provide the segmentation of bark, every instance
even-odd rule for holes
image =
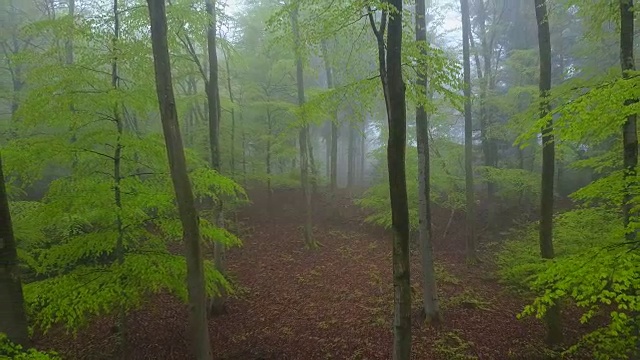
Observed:
[[[541,207],[539,237],[541,255],[545,260],[554,258],[553,237],[553,219],[554,185],[555,147],[553,133],[553,122],[551,118],[542,129],[542,138],[543,144],[542,157]],[[550,112],[549,94],[551,87],[552,73],[551,52],[550,33],[547,13],[546,0],[534,0],[538,31],[538,37],[540,61],[540,81],[539,85],[540,97],[540,118],[545,118]],[[547,344],[552,345],[559,344],[562,340],[562,331],[559,317],[560,315],[558,305],[550,307],[546,315],[547,329]]]
[[[267,209],[270,209],[271,205],[272,190],[271,185],[271,176],[272,172],[271,165],[271,139],[273,134],[272,125],[272,120],[270,108],[268,106],[267,111],[267,126],[268,134],[266,146],[266,161],[267,187]]]
[[[433,254],[430,197],[430,168],[429,145],[429,119],[424,106],[416,106],[416,123],[418,158],[418,181],[419,203],[419,241],[421,248],[421,254],[423,278],[423,291],[422,296],[424,321],[437,323],[440,319],[439,304],[437,292]],[[416,42],[427,46],[426,19],[426,7],[425,0],[416,0]],[[418,69],[418,87],[424,87],[425,98],[429,92],[426,69]],[[423,55],[427,55],[426,50],[423,50]]]
[[[480,103],[479,113],[483,155],[484,153],[485,166],[492,167],[497,167],[497,150],[495,142],[489,137],[489,129],[490,125],[489,116],[487,109],[487,99],[490,89],[492,73],[492,41],[489,41],[486,26],[486,6],[484,0],[478,0],[478,17],[479,31],[482,37],[480,40],[484,67],[483,74],[478,73],[481,80]],[[490,207],[490,219],[492,219],[495,207],[495,184],[491,181],[487,181],[487,196]],[[471,30],[469,33],[469,41],[471,41]]]
[[[337,111],[333,114],[333,118],[331,122],[330,149],[330,165],[329,169],[330,185],[331,191],[334,192],[337,188],[337,167],[338,145],[338,122]],[[328,52],[326,42],[324,39],[321,44],[322,55],[324,60],[327,80],[327,86],[330,90],[334,87],[333,74],[333,70],[328,59]]]
[[[623,138],[623,159],[625,186],[623,204],[623,208],[624,224],[627,229],[626,237],[629,242],[636,241],[636,231],[629,231],[629,225],[635,215],[632,211],[633,207],[632,203],[638,160],[637,114],[633,114],[628,116],[622,128]],[[620,61],[624,79],[629,77],[629,71],[635,70],[635,61],[633,52],[634,46],[634,12],[632,0],[620,0],[621,31],[620,36]],[[637,99],[630,99],[625,102],[627,106],[637,102]]]
[[[222,49],[225,62],[226,71],[227,75],[227,87],[231,104],[232,104],[231,111],[231,147],[230,151],[231,153],[230,174],[233,175],[235,174],[235,129],[236,125],[235,112],[235,105],[231,82],[230,64],[227,52],[223,45]]]
[[[187,172],[187,168],[177,115],[176,104],[173,89],[167,35],[167,24],[164,0],[147,0],[149,11],[156,86],[160,112],[173,185],[176,196],[180,218],[183,228],[183,235],[187,268],[187,282],[189,302],[189,322],[192,340],[192,352],[197,360],[211,360],[212,356],[209,334],[207,324],[206,297],[203,260],[200,244],[199,221],[194,202],[194,198]]]
[[[460,0],[461,6],[461,13],[463,29],[463,49],[464,95],[465,100],[464,104],[465,132],[465,171],[466,215],[466,254],[468,262],[473,262],[477,261],[475,234],[475,207],[474,192],[473,169],[473,131],[471,101],[471,75],[470,52],[470,42],[471,26],[468,0]]]
[[[122,178],[121,169],[122,151],[123,147],[121,141],[123,130],[123,123],[120,110],[120,104],[116,101],[113,107],[113,116],[117,132],[113,158],[114,200],[116,207],[116,215],[115,224],[118,235],[115,250],[116,261],[121,265],[124,263],[125,250],[124,249],[124,228],[122,216],[122,203],[121,182]],[[118,5],[118,0],[113,0],[114,32],[112,40],[112,47],[113,55],[112,62],[111,85],[115,92],[119,89],[118,58],[118,44],[120,36],[120,21]],[[120,308],[117,328],[119,337],[121,355],[124,355],[126,351],[126,316],[124,308]],[[123,278],[119,278],[120,286],[123,290],[126,286]],[[123,291],[122,296],[126,296]]]
[[[309,176],[309,156],[308,152],[309,148],[308,144],[309,140],[309,127],[303,119],[303,123],[300,128],[299,133],[300,166],[301,178],[301,183],[305,212],[304,235],[304,242],[306,247],[312,248],[317,246],[313,239],[312,228],[312,207],[311,190]],[[298,8],[297,6],[292,10],[291,17],[292,29],[294,37],[294,42],[296,57],[296,71],[297,95],[298,105],[301,107],[305,102],[303,71],[303,66],[300,51],[300,42],[298,26]]]
[[[405,86],[402,74],[402,24],[403,0],[389,0],[388,3],[393,12],[389,18],[387,42],[385,47],[384,38],[388,14],[383,10],[380,27],[376,26],[372,11],[369,9],[368,17],[378,45],[379,72],[384,94],[388,120],[389,131],[387,149],[387,158],[392,216],[393,250],[394,312],[394,335],[393,360],[409,360],[411,352],[411,300],[409,250],[409,220],[407,194],[405,161],[406,141],[406,109]]]
[[[2,162],[0,157],[0,305],[0,333],[5,333],[10,341],[28,348],[30,344],[27,327],[27,321],[24,306],[24,299],[18,261],[16,244],[12,228],[12,223],[2,166]]]
[[[216,171],[221,172],[221,160],[219,144],[221,113],[219,83],[217,49],[216,14],[215,3],[211,0],[205,0],[206,10],[209,17],[209,25],[207,31],[207,43],[209,70],[209,79],[207,83],[207,98],[209,118],[209,137],[211,157],[211,167]],[[226,298],[226,294],[223,288],[219,288],[219,293],[211,299],[210,308],[210,315],[216,315],[223,313],[225,309]],[[217,242],[214,245],[214,263],[217,271],[224,276],[225,270],[224,245]],[[217,227],[224,227],[223,208],[222,202],[213,200],[212,204],[214,208]]]
[[[356,162],[356,130],[353,124],[349,124],[348,141],[348,148],[347,171],[347,187],[351,190],[353,187],[355,182],[355,178],[356,168],[355,170]]]
[[[213,169],[220,171],[219,131],[221,114],[219,91],[218,66],[216,36],[216,19],[215,4],[210,0],[206,0],[206,10],[209,15],[210,21],[207,33],[207,43],[209,66],[209,79],[206,85],[209,114],[209,133],[211,165]]]
[[[409,221],[405,163],[406,139],[406,111],[405,88],[402,73],[402,22],[403,0],[389,0],[390,4],[398,11],[389,19],[387,45],[387,78],[389,109],[388,110],[389,136],[387,148],[387,156],[389,176],[390,195],[392,211],[392,229],[394,234],[393,245],[393,271],[395,296],[394,341],[393,360],[410,360],[411,346],[411,305],[409,235]]]
[[[364,186],[365,182],[365,170],[366,158],[365,160],[366,154],[366,139],[367,119],[366,115],[362,124],[362,129],[360,147],[360,153],[359,184]]]

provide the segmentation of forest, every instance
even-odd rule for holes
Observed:
[[[640,190],[637,117],[640,112],[640,73],[635,69],[637,8],[631,0],[0,0],[0,359],[194,359],[201,360],[426,359],[459,360],[482,359],[640,359]]]

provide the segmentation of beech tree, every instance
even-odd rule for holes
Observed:
[[[419,231],[422,261],[423,287],[423,314],[426,322],[438,322],[440,317],[433,256],[431,225],[430,166],[429,145],[429,119],[424,104],[419,104],[416,108],[416,125],[418,156],[419,226]],[[426,26],[426,9],[425,0],[417,0],[415,9],[416,33],[416,41],[425,56],[428,48]],[[429,85],[424,71],[419,71],[417,82],[420,87],[424,87],[424,95],[428,98],[429,90]]]
[[[2,167],[2,160],[0,156],[0,305],[0,333],[5,333],[11,342],[27,347],[29,344],[29,338],[27,328],[27,322],[24,305],[24,299],[17,254],[16,243],[14,236],[4,175]]]
[[[403,4],[402,0],[388,0],[389,10],[383,8],[379,28],[376,24],[373,11],[369,9],[368,17],[377,42],[378,49],[379,71],[385,101],[388,123],[387,163],[388,169],[391,208],[392,214],[393,250],[394,315],[394,335],[393,360],[409,360],[411,352],[411,302],[409,238],[409,220],[405,163],[406,141],[406,112],[405,85],[402,74],[402,39],[403,31],[402,22]],[[385,30],[387,34],[387,41],[385,46]]]
[[[543,147],[540,217],[540,243],[541,255],[543,259],[550,259],[554,258],[553,237],[553,219],[554,185],[555,149],[553,133],[553,119],[548,119],[542,130],[542,137]],[[540,81],[539,85],[540,97],[540,118],[545,120],[550,112],[549,93],[551,89],[551,46],[549,24],[546,0],[535,0],[540,62]],[[562,340],[562,332],[559,321],[559,311],[556,304],[547,314],[546,318],[548,330],[547,343],[556,344]]]
[[[629,225],[637,214],[634,213],[632,201],[637,180],[638,148],[637,121],[637,114],[631,114],[627,116],[622,128],[623,138],[623,161],[625,185],[623,200],[623,214],[627,240],[632,241],[636,241],[636,231],[629,229]],[[620,63],[624,79],[629,79],[631,76],[630,72],[635,70],[634,45],[634,21],[635,17],[633,0],[619,0],[621,22],[620,23]],[[637,99],[627,99],[624,104],[628,106],[638,101]]]
[[[198,360],[212,359],[211,347],[207,323],[206,293],[198,214],[195,207],[194,198],[188,175],[186,161],[178,121],[171,74],[171,67],[167,37],[167,25],[165,5],[165,0],[147,0],[151,27],[151,35],[154,63],[156,87],[162,125],[174,189],[176,195],[183,231],[183,235],[187,265],[187,278],[189,298],[189,320],[192,339],[192,352]]]
[[[473,170],[473,130],[471,100],[471,75],[470,52],[470,46],[471,26],[468,0],[460,0],[462,21],[463,53],[464,100],[465,164],[465,183],[466,205],[466,254],[468,261],[473,262],[477,260],[476,250],[475,227],[476,218],[475,213],[474,187]]]
[[[291,24],[294,41],[296,72],[297,96],[298,106],[300,107],[299,114],[300,118],[299,131],[299,144],[301,183],[302,195],[305,212],[304,219],[304,242],[306,247],[311,248],[319,246],[313,239],[312,216],[312,193],[310,177],[311,173],[310,168],[314,166],[309,156],[312,151],[309,142],[309,127],[302,107],[305,103],[304,78],[298,20],[299,12],[298,4],[296,3],[291,11]]]

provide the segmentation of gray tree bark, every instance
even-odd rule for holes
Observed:
[[[419,222],[419,240],[421,248],[423,283],[423,317],[426,322],[438,322],[440,318],[439,303],[438,299],[434,265],[431,223],[430,190],[430,167],[429,144],[429,119],[424,106],[418,105],[416,109],[416,124],[418,159]],[[427,47],[426,16],[426,7],[425,0],[416,0],[416,41]],[[418,86],[424,87],[425,97],[429,94],[428,82],[425,69],[420,69],[418,73]],[[427,55],[425,50],[422,55]]]
[[[460,0],[461,6],[461,13],[463,29],[463,55],[464,89],[464,96],[465,100],[464,104],[465,142],[465,171],[466,215],[466,255],[469,262],[477,262],[475,231],[475,209],[474,190],[473,167],[473,131],[471,101],[471,83],[470,42],[471,26],[468,0]]]
[[[0,305],[0,333],[5,333],[10,341],[28,348],[30,344],[27,327],[27,321],[24,306],[24,299],[18,261],[16,244],[13,232],[12,223],[9,206],[2,165],[2,161],[0,156]]]
[[[197,360],[208,360],[212,359],[210,340],[207,324],[206,296],[204,270],[200,239],[199,222],[191,186],[188,176],[185,156],[180,131],[172,82],[170,61],[167,37],[167,25],[165,5],[165,0],[147,0],[151,27],[151,33],[157,94],[168,158],[182,226],[187,266],[187,282],[189,302],[189,322],[191,333],[193,354]]]

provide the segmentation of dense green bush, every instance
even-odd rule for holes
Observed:
[[[42,352],[35,349],[31,349],[25,350],[19,345],[14,344],[10,342],[7,338],[5,334],[0,333],[0,360],[61,360],[62,358],[58,356],[55,352]]]
[[[554,238],[556,258],[552,260],[540,259],[537,226],[533,225],[523,230],[514,233],[514,239],[504,245],[498,259],[502,279],[513,287],[536,295],[532,304],[526,307],[521,315],[544,316],[550,305],[566,300],[585,310],[580,320],[584,323],[592,321],[599,314],[609,319],[605,325],[584,336],[580,342],[569,348],[568,353],[583,347],[589,348],[597,359],[627,358],[639,340],[637,330],[640,324],[634,316],[640,309],[640,255],[635,248],[623,243],[624,231],[622,219],[612,208],[595,207],[574,210],[556,216]]]

